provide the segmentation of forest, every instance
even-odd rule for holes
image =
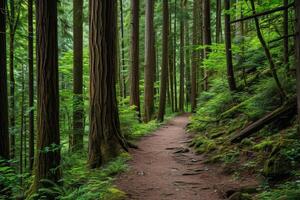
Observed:
[[[124,200],[300,200],[300,1],[284,0],[91,0],[0,0],[0,199],[9,200]]]

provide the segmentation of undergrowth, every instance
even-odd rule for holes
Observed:
[[[68,151],[68,140],[69,130],[63,130],[61,134],[62,154],[61,166],[63,174],[63,179],[59,182],[62,184],[56,184],[48,180],[44,180],[42,181],[51,187],[47,188],[43,188],[38,191],[38,194],[34,194],[30,199],[46,199],[50,196],[55,196],[55,199],[66,200],[117,200],[125,198],[125,193],[114,186],[114,177],[119,174],[128,170],[127,162],[130,158],[129,154],[124,152],[117,158],[101,168],[92,170],[87,167],[87,146],[85,146],[84,151],[79,153],[72,153]],[[28,173],[24,173],[20,175],[15,171],[19,170],[15,168],[14,160],[10,160],[10,166],[4,165],[3,161],[0,160],[0,199],[23,199],[32,182],[33,177]],[[128,106],[128,98],[120,102],[120,114],[121,130],[127,140],[136,140],[158,129],[163,124],[154,120],[147,123],[138,123],[137,112],[136,114],[134,108]],[[167,121],[175,115],[167,114],[165,121]],[[88,141],[88,134],[86,133],[83,140]],[[23,180],[23,187],[20,186],[20,181]]]
[[[238,143],[232,143],[230,139],[246,127],[282,105],[283,101],[279,95],[278,88],[263,56],[257,47],[245,55],[246,59],[238,63],[237,70],[245,69],[245,74],[239,74],[240,79],[236,79],[239,86],[237,91],[233,92],[228,90],[227,79],[222,74],[226,68],[223,61],[205,61],[205,68],[213,70],[213,74],[210,78],[210,90],[202,92],[198,100],[198,109],[195,114],[191,117],[191,122],[188,127],[188,131],[195,136],[191,144],[198,153],[206,154],[207,162],[213,162],[221,164],[224,168],[224,172],[231,174],[241,176],[244,174],[253,174],[253,176],[260,177],[259,180],[266,183],[261,189],[259,193],[252,199],[266,199],[270,200],[277,199],[300,199],[300,194],[297,190],[300,186],[299,181],[285,181],[291,178],[295,178],[294,171],[299,170],[300,158],[300,144],[295,117],[291,117],[287,119],[283,118],[267,125],[263,128],[247,137]],[[289,98],[293,98],[293,94],[295,94],[295,80],[286,76],[284,71],[281,67],[277,72],[282,85]],[[213,54],[217,54],[223,49],[216,49]],[[224,59],[222,55],[218,59]],[[222,66],[211,66],[218,64]],[[216,56],[207,59],[212,59]]]

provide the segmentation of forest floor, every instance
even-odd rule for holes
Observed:
[[[138,143],[139,149],[131,150],[132,160],[128,162],[130,167],[129,171],[120,175],[115,182],[116,186],[127,194],[127,199],[132,200],[212,200],[223,199],[230,196],[229,192],[233,193],[243,187],[255,186],[257,184],[255,178],[251,177],[247,177],[238,179],[234,179],[232,175],[226,175],[221,167],[217,165],[206,164],[204,155],[196,155],[188,145],[192,138],[192,135],[186,133],[185,128],[189,121],[188,115],[181,115],[171,120],[159,129],[149,136],[142,138]]]

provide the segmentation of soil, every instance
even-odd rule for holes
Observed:
[[[256,184],[255,178],[251,177],[247,177],[236,181],[233,177],[234,176],[223,174],[221,166],[206,164],[204,156],[195,154],[192,149],[187,146],[191,140],[191,135],[186,133],[185,128],[189,121],[188,115],[181,115],[173,119],[149,136],[143,138],[138,142],[139,149],[132,149],[130,152],[133,158],[129,163],[130,167],[129,171],[119,176],[115,183],[118,188],[126,193],[128,200],[215,200],[228,198],[230,192],[233,193],[242,187],[255,186]]]

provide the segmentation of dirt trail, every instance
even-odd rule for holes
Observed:
[[[229,188],[239,187],[237,185],[249,184],[248,180],[238,182],[234,180],[229,176],[222,174],[220,169],[215,166],[211,166],[203,163],[203,156],[194,154],[187,146],[190,139],[188,134],[185,134],[185,128],[188,123],[188,116],[185,115],[176,117],[151,135],[143,138],[138,144],[139,149],[131,151],[133,158],[129,163],[130,167],[129,171],[121,175],[115,182],[118,188],[125,192],[130,200],[213,200],[222,199],[223,192]]]

